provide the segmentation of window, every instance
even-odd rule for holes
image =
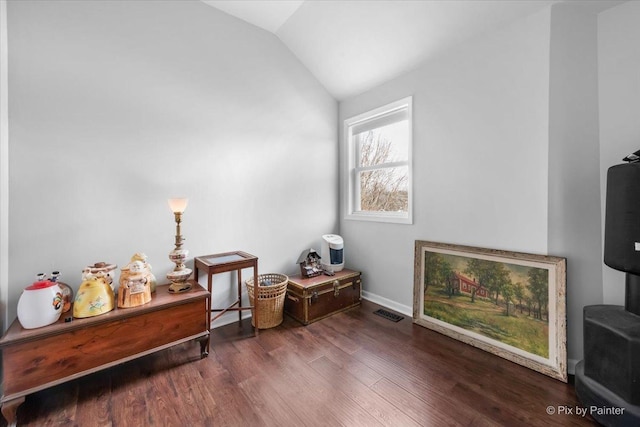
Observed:
[[[349,119],[345,120],[344,138],[346,142],[348,171],[346,218],[354,219],[412,224],[412,96],[401,100]]]

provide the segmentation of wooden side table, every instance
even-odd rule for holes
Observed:
[[[214,312],[219,313],[210,320],[210,323],[214,321],[228,311],[238,311],[239,322],[242,318],[242,310],[252,310],[252,314],[254,319],[254,336],[259,335],[258,318],[258,304],[246,306],[242,306],[242,277],[241,270],[248,268],[253,268],[253,276],[254,284],[258,284],[258,257],[241,251],[234,251],[197,257],[194,260],[195,271],[194,272],[194,279],[198,280],[199,270],[203,270],[208,275],[207,288],[210,293],[212,292],[213,280],[213,275],[226,272],[237,271],[237,289],[238,299],[226,308],[211,308],[212,304],[211,297],[209,300],[209,313]],[[253,301],[257,301],[256,297]]]

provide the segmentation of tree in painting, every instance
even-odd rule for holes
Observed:
[[[517,307],[520,311],[520,313],[523,313],[523,301],[525,297],[525,290],[522,284],[518,282],[518,283],[514,284],[513,291],[513,295],[514,299],[518,302]]]
[[[540,320],[545,320],[544,317],[548,307],[548,279],[547,272],[544,270],[536,268],[531,268],[528,273],[529,280],[528,289],[531,295],[534,315],[534,317]],[[548,321],[548,314],[547,319]]]
[[[457,291],[455,273],[451,265],[440,254],[431,252],[425,252],[424,275],[424,280],[425,296],[429,285],[435,285],[444,287],[445,291],[450,299]]]
[[[424,281],[425,295],[429,285],[433,285],[444,286],[448,288],[448,291],[451,295],[453,286],[451,278],[454,273],[449,263],[445,261],[443,257],[440,254],[432,252],[425,252],[424,273]]]
[[[509,307],[513,300],[515,293],[515,286],[511,281],[507,281],[509,282],[504,284],[501,290],[502,297],[505,303],[506,309],[505,315],[509,317]]]

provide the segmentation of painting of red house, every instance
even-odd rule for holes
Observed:
[[[413,319],[415,323],[467,343],[565,382],[568,380],[566,365],[566,258],[513,252],[460,245],[416,240],[415,244],[414,277],[414,304]]]
[[[457,282],[456,287],[460,292],[465,294],[472,295],[475,288],[475,296],[482,298],[489,298],[487,289],[480,284],[458,273],[454,273]]]

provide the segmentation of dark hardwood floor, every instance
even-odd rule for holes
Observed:
[[[199,344],[188,343],[28,396],[18,410],[18,426],[327,426],[538,426],[559,425],[594,426],[594,420],[575,415],[547,414],[547,407],[579,407],[573,387],[416,325],[407,317],[397,323],[372,314],[379,306],[363,300],[362,306],[333,316],[305,327],[287,317],[281,326],[260,332],[259,337],[253,337],[249,321],[213,329],[211,352],[208,358],[199,360]]]

